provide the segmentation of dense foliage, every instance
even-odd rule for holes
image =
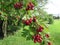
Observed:
[[[34,42],[35,44],[37,42],[41,44],[42,45],[51,45],[50,36],[47,32],[49,32],[46,30],[48,30],[48,26],[47,28],[45,21],[48,21],[46,19],[46,15],[44,15],[43,11],[42,13],[42,8],[47,2],[47,0],[0,0],[0,16],[1,20],[5,21],[4,22],[3,24],[3,28],[5,35],[5,37],[7,32],[5,31],[9,30],[13,30],[22,29],[23,30],[22,35],[24,37],[28,40],[32,39]],[[4,26],[5,26],[5,27],[4,28]],[[26,27],[27,27],[27,28],[26,29]]]

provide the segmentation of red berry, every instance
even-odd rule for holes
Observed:
[[[18,9],[22,8],[23,4],[20,2],[16,2],[18,3],[14,4],[14,8]]]
[[[31,1],[30,3],[31,7],[31,11],[32,10],[34,9],[34,5]]]
[[[26,11],[31,10],[31,7],[29,7],[29,4],[26,9]]]
[[[49,38],[49,34],[44,35],[48,38]]]
[[[37,29],[37,32],[42,32],[44,28],[41,26]]]
[[[42,39],[41,35],[39,33],[37,36],[37,39],[41,38]]]
[[[36,37],[39,37],[40,35],[41,34],[36,34]]]
[[[31,10],[35,9],[33,8],[35,7],[31,7]]]
[[[26,20],[25,23],[26,25],[30,25],[30,24],[29,20]]]
[[[48,42],[48,45],[52,45],[51,42]]]
[[[28,5],[29,8],[31,8],[30,2]]]
[[[36,17],[33,17],[33,22],[36,22]]]
[[[41,43],[42,41],[41,37],[40,39],[37,40],[37,42]]]
[[[43,28],[42,30],[40,26],[39,31],[40,32],[44,31],[43,30]]]
[[[17,4],[14,4],[14,8],[19,8],[19,3],[15,3]]]
[[[28,9],[30,8],[26,8],[26,11],[30,10]]]
[[[35,43],[38,41],[34,40],[34,44]]]
[[[31,24],[33,19],[31,18],[30,18],[29,21]]]
[[[33,39],[35,39],[35,36],[32,36]]]
[[[34,5],[31,1],[29,4],[33,7],[34,7]]]
[[[42,32],[42,29],[37,29],[37,32]]]

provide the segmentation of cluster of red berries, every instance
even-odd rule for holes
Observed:
[[[36,42],[41,43],[42,42],[42,38],[40,34],[37,34],[33,36],[34,42],[35,44]]]
[[[23,3],[22,2],[18,2],[14,4],[14,8],[19,9],[21,9],[23,7]],[[26,10],[33,10],[34,8],[34,4],[31,2],[29,2],[27,6]]]
[[[34,42],[34,43],[39,42],[37,43],[41,43],[43,39],[41,35],[40,36],[39,32],[42,32],[44,28],[41,26],[39,26],[39,27],[36,31],[39,33],[33,36]],[[50,37],[49,34],[45,34],[45,37],[48,38]],[[47,45],[52,45],[51,42],[47,42]]]
[[[31,18],[26,20],[23,20],[23,23],[27,25],[29,25],[33,22],[36,22],[36,17]]]
[[[24,24],[29,25],[30,25],[31,22],[32,24],[32,19],[30,18],[31,19],[24,20]]]
[[[37,34],[33,36],[34,42],[35,44],[36,42],[41,43],[42,41],[42,37],[39,33],[40,32],[42,32],[44,28],[42,26],[38,26],[40,27],[36,30],[38,33],[39,34]]]
[[[29,2],[27,6],[26,10],[33,10],[34,8],[34,4],[31,2]]]
[[[19,9],[21,9],[23,6],[22,2],[18,2],[14,4],[14,8]]]
[[[44,28],[42,26],[39,26],[38,30],[37,28],[37,32],[42,32]]]
[[[43,40],[41,35],[39,34],[37,34],[33,36],[34,43],[38,42],[39,43],[43,42],[41,41]],[[47,45],[52,45],[51,42],[47,42]],[[46,37],[49,37],[48,33],[47,35],[46,33]]]

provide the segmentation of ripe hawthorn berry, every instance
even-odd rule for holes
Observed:
[[[37,32],[42,32],[44,28],[41,26],[37,29]]]
[[[37,34],[33,36],[34,42],[35,44],[36,42],[41,43],[42,42],[42,38],[40,34]]]
[[[51,42],[48,42],[48,45],[52,45]]]
[[[30,25],[32,22],[33,18],[29,18],[31,19],[23,20],[22,21],[23,23],[27,25]]]
[[[33,17],[33,22],[36,22],[36,17]]]
[[[34,7],[34,4],[31,2],[28,3],[33,7]]]
[[[33,10],[34,8],[34,4],[31,2],[29,2],[27,6],[26,10]]]
[[[41,43],[42,41],[41,37],[40,39],[37,40],[38,43]]]
[[[25,24],[27,25],[31,25],[30,24],[29,20],[25,20]]]
[[[49,38],[49,34],[45,34],[46,37]]]
[[[34,9],[34,5],[31,1],[29,4],[31,5],[31,10],[33,10]]]
[[[31,24],[33,19],[31,18],[30,18],[29,21]]]
[[[34,44],[35,43],[38,41],[34,40]]]
[[[18,2],[14,4],[14,8],[19,9],[21,9],[23,5],[22,2]]]

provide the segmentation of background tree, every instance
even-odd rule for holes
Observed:
[[[54,15],[50,14],[48,16],[48,22],[49,20],[48,24],[53,24],[54,21],[53,16]]]

